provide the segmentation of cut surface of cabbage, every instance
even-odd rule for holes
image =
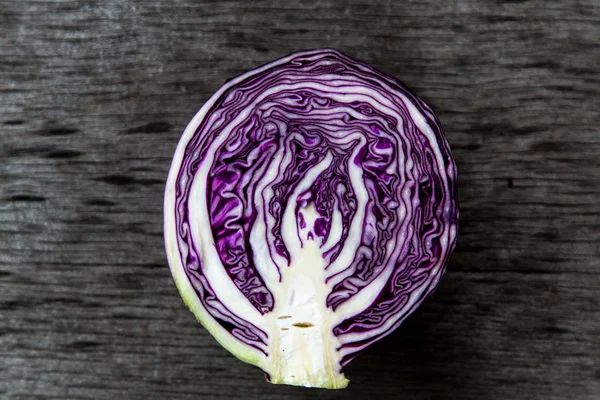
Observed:
[[[297,52],[246,73],[226,83],[206,103],[188,125],[175,152],[165,191],[165,242],[170,269],[183,300],[207,330],[233,355],[262,369],[270,382],[312,387],[343,388],[349,384],[342,368],[370,345],[395,330],[435,288],[443,274],[456,241],[457,230],[456,167],[440,124],[428,105],[392,77],[330,48]]]

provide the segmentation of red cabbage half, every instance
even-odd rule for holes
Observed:
[[[363,350],[396,329],[436,287],[446,267],[457,237],[458,209],[456,191],[457,170],[440,124],[428,105],[392,77],[330,48],[295,53],[246,73],[226,83],[206,103],[188,125],[176,150],[165,193],[165,240],[170,267],[181,296],[197,318],[220,344],[240,359],[260,367],[272,383],[343,389],[348,383],[341,369]]]

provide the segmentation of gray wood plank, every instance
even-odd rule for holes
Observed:
[[[596,0],[478,2],[474,1],[245,1],[142,0],[66,1],[5,0],[0,5],[0,360],[0,398],[139,399],[255,398],[266,399],[400,398],[405,399],[597,399],[600,394],[600,201],[600,44],[600,6]],[[445,129],[458,165],[461,219],[458,245],[448,272],[436,294],[396,332],[348,366],[351,387],[339,393],[264,384],[260,371],[239,361],[218,346],[180,301],[166,265],[162,239],[162,195],[171,157],[184,126],[208,97],[228,78],[295,50],[333,46],[400,78],[434,107]]]

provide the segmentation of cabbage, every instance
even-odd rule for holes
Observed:
[[[349,384],[341,369],[362,351],[397,328],[437,286],[455,245],[457,232],[456,167],[440,124],[430,108],[396,79],[330,48],[295,53],[246,73],[226,83],[206,103],[187,126],[175,153],[165,192],[165,238],[169,264],[178,289],[185,303],[217,341],[238,358],[261,368],[272,383],[341,389]]]

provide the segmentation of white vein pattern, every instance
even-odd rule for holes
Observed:
[[[171,267],[181,292],[194,291],[191,308],[222,344],[239,357],[260,366],[273,382],[326,387],[343,387],[347,383],[341,368],[367,346],[394,330],[433,291],[443,273],[455,243],[458,214],[456,199],[456,169],[440,126],[429,107],[396,80],[332,49],[298,52],[236,78],[219,90],[194,118],[186,130],[175,155],[165,197],[165,234]]]

